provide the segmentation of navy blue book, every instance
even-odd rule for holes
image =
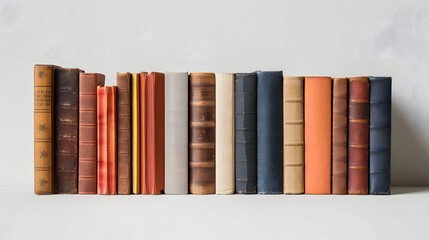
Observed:
[[[258,71],[257,74],[257,190],[258,194],[279,194],[283,193],[283,77],[282,71],[274,71],[270,72]]]
[[[370,119],[369,142],[369,194],[390,194],[391,164],[391,87],[392,81],[391,77],[369,77],[370,85]]]
[[[249,194],[256,193],[257,175],[256,171],[257,153],[257,117],[256,113],[257,107],[257,77],[256,73],[237,73],[235,76],[235,162],[236,192],[240,194]]]

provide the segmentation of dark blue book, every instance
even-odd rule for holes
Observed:
[[[391,77],[369,77],[370,85],[370,119],[369,142],[369,193],[372,194],[390,194],[391,164],[391,89],[392,81]]]
[[[240,194],[249,194],[256,193],[257,175],[256,171],[257,153],[257,89],[257,77],[256,73],[237,73],[235,76],[235,158],[236,192]]]
[[[257,72],[257,190],[258,194],[279,194],[283,193],[283,77],[282,71],[265,72],[259,71]]]

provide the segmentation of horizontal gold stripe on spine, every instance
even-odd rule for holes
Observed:
[[[190,167],[203,167],[201,168],[215,167],[215,163],[213,162],[189,162]]]
[[[360,166],[349,166],[349,169],[358,170],[368,170],[368,167]]]
[[[367,99],[349,99],[350,104],[351,102],[356,103],[369,103],[369,100]]]
[[[349,145],[349,147],[354,148],[368,148],[368,145]]]
[[[191,127],[206,127],[210,128],[211,127],[215,127],[215,122],[213,121],[208,122],[208,121],[206,122],[190,122],[189,125]]]
[[[300,125],[304,123],[303,119],[302,121],[297,120],[299,121],[284,121],[284,124],[287,125]]]
[[[285,163],[284,166],[291,167],[300,167],[305,165],[301,163],[300,163]]]
[[[190,102],[190,106],[193,107],[214,107],[215,105],[215,101],[192,101],[194,102]]]
[[[304,146],[304,143],[285,143],[284,146]]]
[[[188,145],[192,148],[203,149],[208,149],[215,148],[215,144],[213,143],[191,143]]]
[[[356,123],[367,123],[370,121],[367,119],[349,119],[349,122]]]

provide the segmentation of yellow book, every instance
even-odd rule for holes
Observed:
[[[140,175],[140,104],[139,106],[140,98],[140,82],[138,73],[132,73],[132,92],[131,96],[132,106],[132,161],[132,193],[136,194],[140,194],[140,180],[141,182]]]

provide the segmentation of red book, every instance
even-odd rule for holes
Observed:
[[[147,139],[146,129],[147,125],[146,124],[147,100],[146,98],[147,78],[147,72],[141,72],[140,75],[140,132],[140,153],[141,171],[140,175],[141,179],[141,194],[149,194],[148,186],[147,181],[148,172],[146,156],[147,155],[146,148],[146,137]]]
[[[105,195],[113,194],[117,194],[117,140],[116,133],[117,129],[116,110],[116,95],[117,89],[116,85],[111,87],[97,87],[97,193]]]

